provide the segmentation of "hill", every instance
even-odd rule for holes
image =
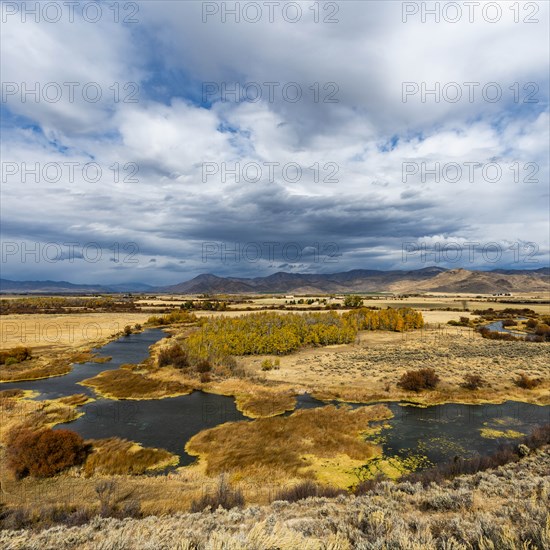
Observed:
[[[279,272],[266,277],[250,278],[225,278],[210,274],[202,274],[188,281],[158,289],[162,292],[188,294],[211,293],[312,293],[389,292],[403,293],[428,292],[476,293],[538,292],[550,291],[550,274],[548,268],[529,271],[525,270],[470,271],[463,269],[448,270],[437,267],[428,267],[417,270],[400,270],[388,271],[356,269],[351,271],[329,274],[306,274]]]
[[[95,294],[127,292],[186,294],[246,294],[279,293],[313,294],[382,292],[409,293],[439,292],[484,294],[522,292],[550,292],[550,269],[524,270],[499,269],[491,271],[479,271],[460,269],[448,269],[432,266],[415,270],[391,270],[387,271],[362,269],[326,274],[313,274],[278,272],[268,276],[252,278],[222,277],[211,274],[202,274],[190,280],[169,286],[157,287],[142,283],[131,283],[102,285],[76,284],[64,281],[17,281],[0,279],[0,293],[39,294]]]
[[[97,294],[127,292],[146,292],[154,288],[149,285],[141,283],[133,283],[106,285],[76,284],[65,281],[16,281],[5,279],[0,279],[0,293],[29,294]]]
[[[0,547],[13,549],[34,548],[54,548],[60,550],[111,548],[168,550],[172,549],[281,550],[350,550],[354,548],[369,550],[388,548],[399,550],[481,549],[550,548],[550,516],[548,510],[550,451],[546,448],[518,462],[471,475],[464,475],[449,481],[424,487],[420,483],[400,482],[383,482],[373,490],[357,497],[343,495],[333,499],[313,497],[296,502],[276,501],[268,506],[194,513],[148,517],[141,519],[121,519],[97,517],[87,524],[72,527],[60,526],[45,530],[0,530]]]

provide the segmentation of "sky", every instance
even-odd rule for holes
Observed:
[[[202,273],[243,277],[265,276],[276,272],[325,273],[361,269],[415,269],[431,266],[473,269],[534,269],[549,266],[549,2],[406,2],[394,1],[212,2],[155,0],[140,2],[2,2],[1,43],[1,277],[16,280],[66,280],[79,283],[143,282],[154,285],[178,283]]]

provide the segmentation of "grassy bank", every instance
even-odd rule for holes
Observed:
[[[138,400],[143,399],[158,399],[189,394],[194,389],[178,382],[172,381],[163,381],[149,377],[142,373],[134,372],[128,369],[116,369],[118,370],[104,371],[92,378],[83,380],[78,384],[93,388],[97,393],[106,398],[114,399]]]
[[[185,448],[189,454],[199,457],[207,475],[216,475],[225,471],[231,471],[233,476],[262,479],[268,471],[272,480],[278,478],[283,480],[296,477],[315,478],[322,476],[326,482],[345,487],[349,486],[355,479],[352,469],[381,454],[381,448],[361,437],[369,431],[369,422],[390,418],[393,414],[383,405],[356,408],[328,406],[320,408],[299,410],[286,417],[261,418],[252,422],[232,422],[201,432],[190,439]]]
[[[207,512],[121,520],[114,517],[97,518],[80,526],[73,516],[73,527],[63,526],[44,531],[0,531],[0,546],[14,550],[26,548],[55,548],[61,550],[94,550],[98,548],[206,550],[216,548],[235,550],[277,549],[284,550],[351,550],[355,548],[391,548],[397,550],[439,550],[443,548],[457,550],[484,549],[544,549],[550,546],[550,517],[548,513],[550,454],[547,448],[518,462],[470,475],[465,475],[448,482],[424,486],[419,482],[383,482],[361,496],[330,499],[315,497],[293,503],[278,501],[268,506]]]

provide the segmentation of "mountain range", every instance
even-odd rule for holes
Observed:
[[[65,281],[16,281],[5,279],[0,279],[0,292],[5,294],[9,293],[52,294],[95,294],[127,292],[149,292],[155,287],[141,283],[135,283],[103,285],[76,284]]]
[[[550,268],[546,267],[533,270],[496,269],[491,271],[478,271],[462,269],[447,269],[433,266],[414,270],[392,270],[388,271],[361,269],[329,274],[309,274],[278,272],[268,276],[255,278],[221,277],[211,274],[202,274],[190,280],[169,286],[157,287],[141,283],[106,285],[86,285],[60,281],[12,281],[0,278],[0,293],[57,293],[88,294],[126,292],[143,293],[200,294],[230,294],[293,293],[300,294],[325,293],[368,292],[421,293],[428,292],[478,293],[482,294],[524,292],[550,292]]]

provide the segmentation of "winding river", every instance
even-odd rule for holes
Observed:
[[[83,392],[97,399],[81,407],[85,414],[73,422],[56,426],[73,429],[85,438],[103,438],[116,436],[138,442],[146,446],[164,448],[180,456],[180,465],[188,465],[195,460],[184,451],[185,443],[198,432],[229,421],[249,420],[237,410],[233,398],[197,391],[181,397],[145,400],[112,400],[96,396],[92,389],[77,384],[82,380],[95,376],[101,371],[117,369],[124,363],[139,363],[148,356],[150,346],[167,335],[161,329],[152,329],[123,337],[106,345],[96,352],[101,357],[113,357],[109,362],[74,365],[71,372],[62,376],[33,381],[0,383],[0,390],[17,388],[39,392],[38,400],[51,399]],[[502,404],[465,405],[461,404],[446,404],[422,408],[395,402],[385,403],[394,414],[394,418],[380,423],[380,430],[375,439],[383,444],[384,454],[389,457],[423,456],[433,463],[445,461],[457,456],[467,457],[477,453],[491,452],[507,439],[503,434],[511,429],[516,435],[529,432],[534,426],[550,422],[550,407],[509,401]],[[311,408],[327,405],[305,394],[297,397],[297,408]]]

